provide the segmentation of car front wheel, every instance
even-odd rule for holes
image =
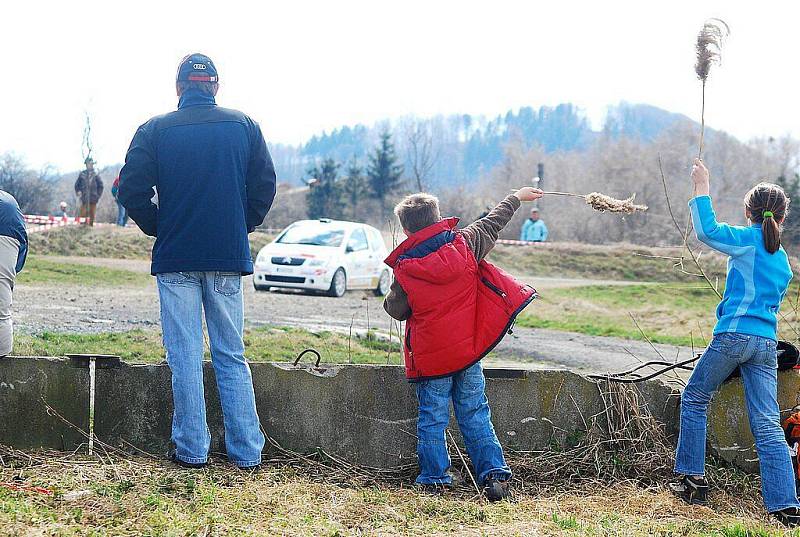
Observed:
[[[386,296],[389,292],[391,284],[391,278],[388,270],[384,270],[381,274],[379,280],[378,286],[375,288],[374,292],[376,296]]]
[[[331,284],[327,294],[332,297],[343,297],[347,289],[347,281],[345,272],[343,268],[338,268],[335,273],[331,281]]]

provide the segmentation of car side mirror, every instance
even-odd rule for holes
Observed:
[[[352,253],[355,251],[354,249],[351,245],[347,245],[345,251],[346,254]]]

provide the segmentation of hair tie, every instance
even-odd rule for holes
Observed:
[[[773,212],[769,211],[764,211],[762,215],[764,219],[765,218],[773,218],[774,216]]]

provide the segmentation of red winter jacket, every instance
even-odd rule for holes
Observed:
[[[491,351],[510,329],[516,317],[537,295],[532,287],[518,282],[502,270],[483,260],[478,262],[461,233],[455,229],[458,219],[450,217],[409,236],[384,262],[393,268],[395,277],[407,295],[412,314],[407,322],[404,351],[407,378],[415,381],[452,375],[471,366]]]

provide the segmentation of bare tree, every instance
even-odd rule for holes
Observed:
[[[434,147],[433,134],[430,126],[427,121],[411,121],[406,128],[406,137],[408,157],[411,167],[411,171],[418,190],[422,192],[426,190],[426,184],[431,172],[434,167],[439,156],[439,151]]]
[[[22,158],[12,153],[5,153],[0,158],[0,188],[12,195],[16,199],[24,213],[46,214],[50,211],[53,193],[57,176],[51,166],[46,166],[37,172],[29,168]]]

